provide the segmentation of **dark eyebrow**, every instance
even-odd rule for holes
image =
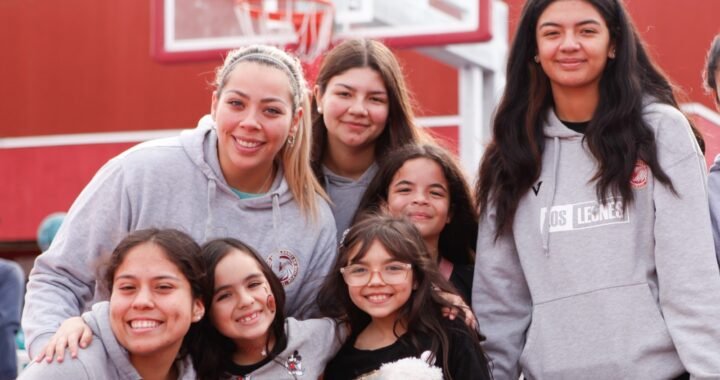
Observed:
[[[589,24],[592,24],[600,26],[602,24],[596,20],[592,19],[587,19],[589,20],[584,20],[579,22],[574,25],[575,27],[582,26]],[[558,27],[562,26],[558,23],[550,21],[542,23],[538,27],[538,29],[545,27]]]
[[[155,281],[156,280],[165,280],[180,281],[180,279],[176,276],[165,274],[166,275],[161,275],[150,278]],[[137,276],[135,276],[131,274],[121,274],[123,275],[118,275],[115,279],[115,280],[124,279],[137,279]]]
[[[266,103],[279,102],[288,105],[286,101],[284,99],[277,97],[268,97],[260,100],[261,103]],[[231,89],[224,91],[226,92],[230,92],[235,94],[243,98],[248,99],[250,98],[250,96],[243,92],[239,90]]]
[[[352,91],[356,91],[357,89],[352,86],[342,83],[335,83],[334,86],[338,86],[343,87],[347,89]],[[382,90],[379,90],[375,91],[370,91],[367,93],[374,95],[385,95],[388,93],[387,92]]]
[[[260,278],[264,278],[264,275],[261,273],[253,273],[249,275],[242,279],[242,282],[246,282],[255,279]],[[224,285],[217,287],[213,292],[213,294],[216,294],[221,291],[228,288],[231,288],[233,284],[224,284]]]

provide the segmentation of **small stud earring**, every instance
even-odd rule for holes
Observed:
[[[540,61],[540,60],[538,56],[539,55],[535,55],[534,58],[535,63],[539,63]]]
[[[295,141],[295,137],[293,135],[289,135],[287,139],[287,144],[290,148],[291,147],[293,146]]]
[[[317,112],[320,114],[322,114],[322,108],[318,106],[317,108]]]
[[[615,50],[611,50],[608,55],[608,56],[610,59],[614,59],[616,56]]]

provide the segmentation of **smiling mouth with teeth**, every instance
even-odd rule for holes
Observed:
[[[161,323],[157,321],[147,320],[134,320],[130,322],[130,327],[134,329],[143,329],[154,328],[160,325]]]
[[[258,312],[255,312],[251,314],[240,318],[239,317],[239,321],[243,323],[251,322],[252,321],[258,317]]]
[[[374,295],[370,295],[366,297],[372,302],[381,302],[386,300],[391,296],[387,294],[378,294]]]
[[[242,140],[238,138],[234,138],[238,145],[239,145],[246,148],[253,148],[257,147],[261,145],[261,142],[253,142]]]

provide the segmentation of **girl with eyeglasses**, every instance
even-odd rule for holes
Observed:
[[[324,377],[330,379],[373,378],[384,364],[407,358],[420,358],[430,365],[441,368],[445,379],[490,379],[487,362],[479,343],[479,336],[458,319],[450,320],[442,317],[442,307],[452,307],[437,290],[450,292],[452,288],[439,272],[420,233],[411,222],[389,216],[371,215],[351,227],[342,244],[334,268],[319,293],[318,302],[322,314],[345,322],[351,332],[344,345],[327,366]]]

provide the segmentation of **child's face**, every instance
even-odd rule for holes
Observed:
[[[392,215],[405,217],[413,223],[418,229],[426,242],[437,247],[440,234],[450,219],[449,212],[450,202],[449,187],[442,169],[435,161],[425,158],[416,158],[405,162],[393,177],[388,190],[388,209]]]
[[[267,340],[267,335],[276,313],[275,301],[267,281],[258,263],[248,253],[238,250],[234,250],[218,262],[215,272],[215,285],[211,309],[211,321],[221,334],[233,340],[238,348],[264,346]]]
[[[366,284],[352,286],[348,284],[349,295],[353,303],[360,309],[370,315],[374,322],[394,322],[400,309],[410,298],[413,288],[414,281],[412,269],[407,267],[404,262],[399,261],[392,256],[380,242],[374,241],[363,258],[357,261],[353,260],[359,249],[359,245],[352,249],[349,261],[350,265],[346,266],[346,284],[349,268],[355,270],[364,268],[370,272],[370,276]],[[391,280],[388,274],[402,270],[405,276],[397,277],[397,273]],[[384,273],[387,278],[382,278]],[[392,283],[388,284],[386,280]]]
[[[192,322],[199,320],[203,313],[204,309],[201,299],[193,298],[190,284],[185,276],[172,261],[168,259],[163,249],[153,243],[144,243],[131,249],[115,272],[110,300],[110,322],[111,328],[119,343],[129,351],[131,355],[175,355],[180,348],[184,337],[189,329]]]

